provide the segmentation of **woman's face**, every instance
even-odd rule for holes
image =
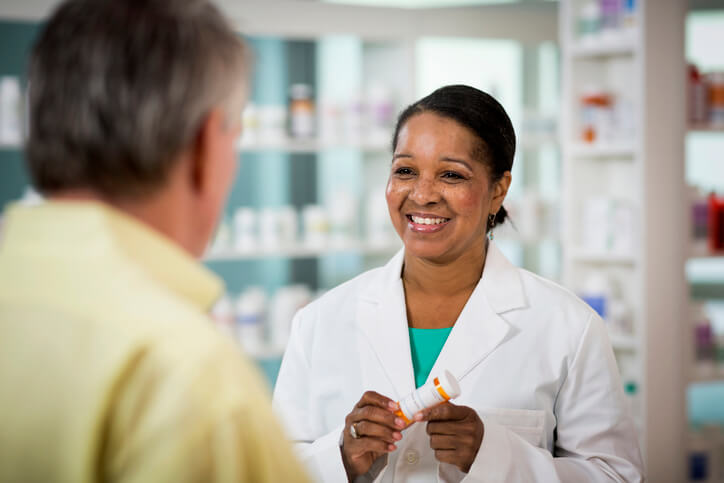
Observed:
[[[430,112],[426,112],[412,116],[400,130],[387,186],[386,197],[391,218],[408,254],[439,262],[452,261],[472,250],[482,250],[485,240],[488,215],[499,210],[510,182],[510,173],[506,174],[499,182],[492,184],[488,168],[472,154],[480,151],[479,140],[474,133],[455,121]]]

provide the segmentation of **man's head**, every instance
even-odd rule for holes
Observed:
[[[61,197],[68,193],[85,193],[118,206],[145,206],[172,192],[174,210],[184,210],[187,226],[167,234],[197,256],[204,249],[219,215],[235,172],[234,142],[240,131],[239,123],[246,95],[250,53],[217,9],[207,0],[70,0],[63,3],[47,23],[33,50],[29,76],[30,128],[26,150],[31,174],[38,189],[48,197]]]

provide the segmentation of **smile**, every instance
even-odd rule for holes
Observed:
[[[411,230],[416,232],[427,233],[436,232],[442,229],[450,222],[450,218],[430,216],[412,215],[406,215],[409,222],[408,224]]]

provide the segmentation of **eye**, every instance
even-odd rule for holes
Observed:
[[[407,167],[401,167],[394,169],[394,174],[399,176],[402,177],[408,177],[413,175],[414,173],[412,169]]]
[[[442,176],[444,179],[453,180],[462,180],[466,178],[462,175],[456,172],[452,171],[445,171]]]

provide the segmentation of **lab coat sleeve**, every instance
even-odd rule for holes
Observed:
[[[339,439],[345,423],[340,420],[340,425],[325,434],[318,434],[313,427],[313,418],[309,391],[311,374],[310,361],[305,352],[311,347],[311,341],[306,337],[309,333],[303,325],[314,321],[304,320],[305,308],[294,316],[289,342],[283,359],[274,391],[273,404],[275,411],[284,424],[287,435],[294,444],[297,455],[310,472],[314,481],[325,482],[342,482],[348,480],[342,460],[339,445]]]
[[[643,480],[642,463],[632,419],[625,407],[623,391],[614,357],[603,322],[597,315],[591,315],[576,352],[568,366],[568,372],[559,392],[554,409],[557,421],[554,455],[545,449],[534,446],[507,428],[491,421],[482,420],[485,426],[484,438],[472,467],[463,482],[567,482],[596,481],[638,482]]]

